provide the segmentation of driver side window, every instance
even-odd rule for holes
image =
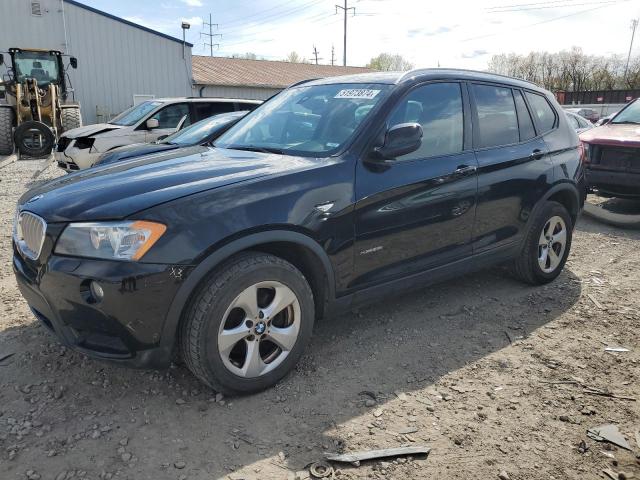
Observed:
[[[397,158],[397,160],[413,160],[459,153],[463,151],[463,107],[461,89],[459,83],[435,83],[417,87],[405,96],[395,108],[390,117],[388,128],[403,123],[419,123],[423,129],[423,137],[421,146],[418,150]]]
[[[178,104],[172,104],[162,109],[151,117],[158,120],[159,124],[158,128],[176,128],[181,119],[186,115],[187,118],[182,126],[186,126],[190,125],[189,108],[186,103],[182,103]]]

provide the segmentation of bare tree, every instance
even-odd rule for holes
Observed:
[[[375,70],[386,71],[405,71],[413,69],[413,64],[407,60],[402,55],[396,54],[382,53],[371,59],[367,67]]]
[[[627,78],[624,78],[624,62],[620,56],[614,55],[605,57],[587,55],[578,47],[574,47],[569,50],[554,53],[546,52],[532,52],[526,55],[519,55],[514,53],[494,55],[488,65],[488,71],[521,78],[539,84],[548,89],[570,91],[615,89],[620,88],[637,88],[640,83],[640,59],[635,59],[631,62]]]

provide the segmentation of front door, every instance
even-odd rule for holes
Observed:
[[[465,85],[457,82],[440,82],[420,85],[409,91],[394,108],[386,121],[386,128],[402,123],[415,122],[422,124],[424,134],[421,147],[416,151],[383,163],[364,159],[358,162],[356,173],[356,215],[355,274],[352,286],[368,285],[435,267],[470,255],[472,232],[477,196],[476,159],[472,150],[469,106]]]
[[[169,135],[175,132],[178,126],[186,115],[186,118],[181,127],[185,127],[191,124],[189,107],[187,103],[177,103],[175,104],[171,104],[158,111],[149,118],[158,120],[159,126],[154,129],[146,131],[146,142],[152,142],[156,140],[160,137]]]

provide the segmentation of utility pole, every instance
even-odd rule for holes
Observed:
[[[218,24],[212,24],[212,15],[210,12],[209,18],[209,22],[203,21],[203,26],[208,24],[209,29],[209,33],[201,32],[201,35],[208,37],[209,43],[205,42],[204,45],[210,47],[210,56],[213,56],[213,50],[214,46],[218,47],[221,46],[217,43],[213,44],[213,37],[222,37],[222,34],[213,34],[213,27],[218,28]]]
[[[348,7],[348,0],[344,0],[344,6],[335,5],[336,9],[336,15],[339,9],[344,10],[344,35],[343,66],[346,66],[347,46],[347,15],[349,10],[353,11],[353,15],[355,16],[355,7]]]
[[[334,66],[335,62],[335,49],[333,45],[332,44],[331,51],[331,65]]]
[[[638,25],[639,21],[638,19],[633,19],[631,23],[631,27],[632,33],[628,56],[625,68],[624,77],[625,81],[627,80],[627,76],[630,59],[631,54],[634,40],[635,32]]]
[[[319,58],[318,56],[320,52],[317,49],[315,45],[313,47],[313,54],[315,58],[315,64],[318,65],[318,60],[323,58]]]

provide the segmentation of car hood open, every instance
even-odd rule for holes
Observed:
[[[580,136],[581,140],[588,143],[593,144],[628,147],[640,147],[640,125],[632,124],[608,124],[583,132]]]
[[[120,219],[156,205],[192,194],[261,177],[310,168],[318,165],[318,159],[195,146],[159,154],[150,155],[85,170],[50,181],[25,193],[19,200],[19,208],[38,214],[48,222],[84,221]]]
[[[66,131],[63,135],[68,138],[74,139],[74,138],[95,136],[96,135],[123,128],[122,126],[114,125],[112,124],[103,123],[99,124],[94,124],[80,127]]]

